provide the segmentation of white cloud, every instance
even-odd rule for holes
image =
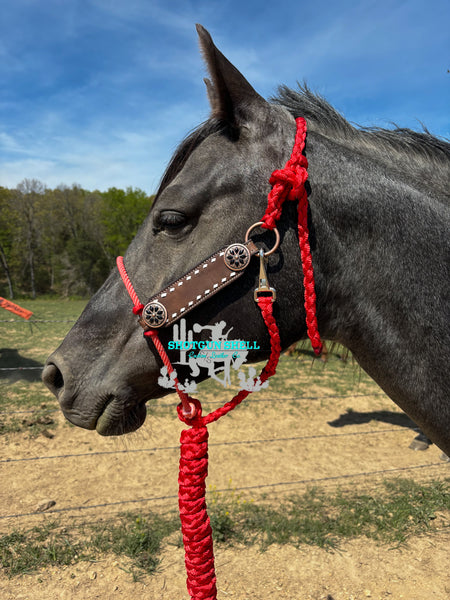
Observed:
[[[52,188],[62,183],[69,185],[76,183],[87,189],[106,189],[113,186],[122,188],[130,186],[139,187],[149,193],[154,193],[172,153],[185,134],[205,118],[199,110],[182,102],[162,107],[158,112],[151,111],[134,122],[112,124],[111,117],[99,117],[95,123],[79,129],[67,124],[64,114],[48,113],[42,120],[40,130],[35,123],[29,130],[23,130],[18,138],[6,133],[0,134],[0,151],[5,158],[0,162],[0,185],[12,188],[24,178],[35,178]]]
[[[5,132],[0,132],[0,149],[5,152],[22,152],[22,149],[20,145],[14,137]]]
[[[445,27],[441,26],[443,1],[432,0],[435,10],[423,12],[423,5],[416,0],[408,2],[367,1],[356,5],[348,0],[338,4],[325,0],[307,5],[285,2],[262,5],[256,14],[250,2],[167,1],[159,0],[87,0],[82,11],[78,2],[62,6],[61,0],[49,0],[42,9],[38,23],[31,18],[37,12],[35,0],[7,0],[7,6],[16,13],[0,42],[0,73],[5,91],[0,107],[0,185],[14,186],[25,177],[39,179],[51,187],[76,182],[88,189],[134,185],[153,193],[175,147],[185,134],[208,116],[209,110],[201,78],[206,74],[198,50],[194,22],[199,22],[210,28],[219,47],[263,96],[270,96],[281,82],[290,85],[306,77],[309,84],[329,98],[349,119],[366,123],[396,120],[402,125],[414,126],[413,118],[421,119],[434,132],[448,134],[449,122],[443,96],[445,69],[439,79],[434,62],[440,53]],[[22,13],[27,15],[21,29],[13,26]],[[98,36],[102,41],[96,54],[92,54]]]

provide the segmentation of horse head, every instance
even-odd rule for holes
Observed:
[[[207,31],[198,25],[201,49],[209,71],[209,79],[205,80],[211,111],[210,118],[183,141],[168,166],[149,214],[124,256],[127,271],[140,298],[149,298],[217,250],[231,243],[243,241],[247,229],[263,215],[270,187],[268,181],[273,170],[285,164],[290,154],[296,130],[295,120],[286,108],[265,101],[216,47]],[[147,400],[164,396],[169,390],[158,385],[161,364],[151,345],[147,346],[130,308],[130,300],[116,269],[91,300],[60,346],[48,359],[43,376],[44,382],[58,398],[65,416],[74,424],[106,435],[121,434],[137,429],[145,421]],[[257,340],[261,350],[251,352],[249,360],[261,360],[269,354],[268,336],[252,295],[259,269],[256,260],[240,279],[187,315],[188,325],[213,323],[220,319],[233,328],[234,335],[243,340]],[[302,289],[296,232],[296,208],[285,211],[280,222],[281,245],[267,266],[281,293],[277,308],[283,344],[287,345],[304,335],[303,319],[292,320],[293,305],[286,299],[295,291],[301,299]],[[254,236],[261,247],[271,246],[273,234],[261,231]],[[172,328],[168,328],[159,335],[163,343],[171,339]],[[188,374],[177,368],[182,381]],[[294,311],[301,314],[302,309],[300,301]],[[289,275],[280,278],[281,268]]]
[[[228,244],[243,242],[250,228],[255,246],[267,249],[273,245],[273,233],[251,228],[265,212],[272,179],[290,156],[296,134],[296,119],[303,116],[308,122],[307,156],[309,177],[304,188],[309,196],[308,224],[317,298],[317,319],[322,337],[340,342],[350,350],[360,365],[438,446],[450,453],[449,355],[450,209],[447,183],[450,176],[450,145],[426,132],[419,133],[404,129],[356,129],[326,102],[305,87],[298,92],[282,87],[274,102],[266,102],[216,47],[207,31],[198,26],[201,47],[209,73],[206,84],[211,110],[210,118],[183,141],[169,163],[148,216],[125,254],[124,262],[138,298],[147,301]],[[147,344],[131,310],[132,304],[118,271],[114,270],[90,302],[59,348],[49,358],[42,378],[59,400],[64,414],[73,423],[109,436],[135,430],[145,421],[145,403],[169,392],[158,384],[162,364],[151,343]],[[280,244],[267,263],[267,274],[278,295],[274,309],[283,349],[305,336],[309,309],[302,304],[308,285],[303,286],[296,202],[286,202],[278,222]],[[240,277],[185,315],[189,330],[223,321],[236,339],[257,341],[248,358],[250,362],[267,358],[270,350],[269,338],[252,294],[258,280],[258,261],[254,258]],[[161,328],[160,341],[167,347],[175,326]],[[188,380],[188,372],[176,367],[180,381]]]

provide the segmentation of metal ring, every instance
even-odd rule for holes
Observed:
[[[276,227],[275,228],[271,230],[269,230],[274,232],[276,237],[275,244],[269,251],[265,252],[264,251],[264,256],[268,256],[274,253],[277,249],[279,245],[280,241],[280,235]],[[245,237],[245,242],[247,242],[249,238],[249,236],[252,230],[264,224],[265,223],[261,221],[253,224],[247,231]]]

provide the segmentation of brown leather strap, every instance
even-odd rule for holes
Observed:
[[[217,252],[152,297],[145,306],[142,312],[142,316],[139,322],[145,330],[164,327],[172,324],[200,304],[241,276],[249,263],[252,256],[258,253],[258,249],[250,239],[244,244],[233,244]]]

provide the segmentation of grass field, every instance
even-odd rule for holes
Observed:
[[[450,478],[421,482],[405,479],[387,481],[370,494],[357,489],[337,489],[325,491],[317,488],[286,496],[275,504],[262,496],[255,503],[231,489],[226,493],[210,487],[208,505],[216,541],[223,545],[257,546],[263,551],[273,544],[314,545],[324,548],[338,548],[344,539],[364,536],[394,547],[423,531],[432,532],[435,527],[448,527],[447,515],[450,508]],[[13,527],[9,533],[0,537],[0,561],[5,573],[11,577],[41,569],[49,565],[66,565],[84,561],[95,561],[106,554],[129,557],[130,572],[135,579],[157,570],[162,549],[169,545],[180,546],[179,521],[175,511],[160,512],[144,510],[84,522],[64,520],[62,516],[52,515],[36,526],[27,528]],[[71,427],[68,423],[58,424],[58,403],[40,382],[40,370],[49,354],[56,348],[86,304],[82,301],[38,300],[18,302],[35,313],[29,324],[2,310],[0,362],[0,435],[5,443],[44,436],[50,437],[57,428]],[[344,362],[342,348],[332,351],[326,364],[314,359],[311,351],[300,348],[292,357],[281,356],[275,384],[260,393],[262,398],[271,399],[272,389],[276,389],[277,398],[284,398],[285,416],[298,410],[299,399],[315,398],[314,410],[332,403],[335,397],[348,397],[347,414],[356,411],[355,398],[362,395],[382,395],[375,383],[350,361]],[[200,396],[212,402],[223,397],[223,388],[216,381],[200,383]],[[151,405],[150,413],[160,419],[174,408],[168,401]],[[256,417],[264,412],[263,401],[240,407]],[[309,403],[303,401],[301,415],[308,417]],[[398,413],[398,420],[407,418]]]
[[[292,495],[276,507],[241,501],[238,495],[211,493],[208,508],[215,542],[230,545],[236,544],[259,547],[263,551],[273,544],[314,545],[323,548],[338,548],[343,539],[363,536],[387,543],[394,547],[404,543],[410,537],[429,530],[439,511],[450,510],[450,480],[419,485],[411,480],[402,480],[386,483],[382,493],[373,498],[370,494],[326,493],[315,488],[301,495]],[[95,561],[102,555],[110,553],[131,558],[131,572],[135,580],[145,573],[152,574],[157,569],[163,544],[182,546],[178,515],[174,512],[163,515],[151,512],[129,512],[121,515],[120,520],[106,520],[101,523],[90,523],[69,527],[56,519],[48,520],[45,524],[22,531],[17,530],[0,537],[0,562],[9,578],[53,565],[66,565],[82,561]]]
[[[32,300],[16,302],[34,313],[28,322],[3,309],[0,314],[0,384],[1,388],[0,403],[0,435],[15,431],[26,430],[33,434],[37,434],[55,425],[49,413],[58,407],[57,401],[41,383],[41,371],[48,356],[59,344],[83,310],[87,301],[81,300],[64,301],[63,300]]]
[[[53,396],[41,383],[41,370],[50,353],[56,349],[84,308],[86,301],[80,300],[45,300],[23,301],[19,304],[34,313],[29,321],[22,320],[5,310],[0,314],[4,321],[0,320],[0,384],[2,388],[0,399],[0,435],[13,431],[27,430],[36,433],[51,427],[49,412],[57,408],[58,404]],[[316,386],[320,386],[322,396],[324,390],[328,390],[330,395],[345,395],[355,393],[378,393],[379,389],[368,376],[354,365],[351,359],[346,365],[341,357],[346,354],[341,347],[330,353],[326,364],[316,360],[311,349],[298,349],[292,357],[282,356],[277,371],[277,395],[297,399],[307,394]],[[209,396],[223,395],[223,388],[219,382],[209,380],[199,385],[202,394]],[[298,376],[299,367],[307,374],[308,386],[299,387]],[[32,417],[18,416],[17,411],[35,411]],[[236,377],[231,392],[238,390]]]

